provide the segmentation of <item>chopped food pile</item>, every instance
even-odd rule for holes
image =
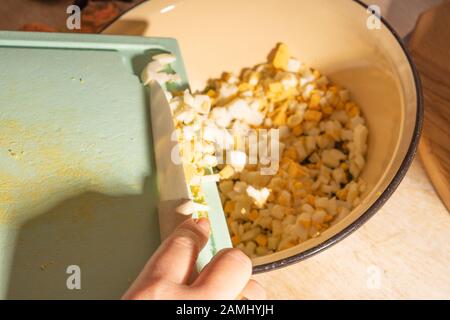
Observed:
[[[186,173],[197,202],[202,206],[202,197],[199,185],[202,179],[213,179],[217,181],[233,245],[252,257],[262,256],[289,248],[316,236],[348,215],[360,202],[360,196],[366,186],[359,176],[364,168],[367,149],[368,130],[359,108],[352,100],[348,91],[330,82],[327,77],[312,69],[291,56],[286,44],[279,44],[269,57],[269,61],[251,68],[243,69],[239,76],[225,72],[220,79],[210,80],[206,89],[202,93],[193,94],[188,91],[168,90],[167,94],[173,112]],[[271,174],[263,173],[267,163],[249,161],[249,146],[242,148],[242,140],[261,129],[278,129],[279,140],[278,149],[279,163],[276,171]],[[179,81],[178,75],[162,71],[166,65],[175,61],[173,56],[165,54],[156,56],[143,73],[144,82],[154,80],[164,84]],[[217,150],[225,150],[225,156],[219,158]],[[209,208],[203,203],[205,212]]]

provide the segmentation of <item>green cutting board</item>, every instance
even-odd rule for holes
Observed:
[[[187,81],[176,40],[170,39],[85,35],[0,32],[0,299],[65,299],[120,298],[160,242],[157,212],[157,193],[155,164],[153,160],[148,95],[138,76],[152,55],[164,51],[175,53],[178,59],[174,66],[187,86]],[[71,277],[71,266],[79,267],[81,288],[68,289],[67,282],[78,283]]]

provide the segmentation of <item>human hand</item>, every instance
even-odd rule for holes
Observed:
[[[169,238],[165,240],[147,263],[143,270],[122,299],[142,300],[153,299],[236,299],[240,296],[253,300],[266,298],[265,290],[255,280],[251,279],[252,267],[251,261],[244,253],[237,249],[227,249],[220,251],[192,282],[191,282],[195,263],[200,250],[204,247],[209,237],[210,227],[208,219],[202,218],[198,220],[190,219],[182,223]]]

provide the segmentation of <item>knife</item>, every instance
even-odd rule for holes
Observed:
[[[197,218],[198,214],[194,209],[193,197],[187,181],[183,164],[173,160],[172,155],[178,152],[178,143],[171,109],[164,90],[157,81],[151,81],[150,86],[150,111],[155,159],[157,171],[157,178],[159,189],[159,200],[158,211],[161,239],[165,239],[181,222],[191,217]],[[197,262],[197,269],[201,270],[217,252],[224,248],[228,248],[232,246],[217,186],[214,181],[203,181],[200,185],[203,191],[208,208],[208,217],[211,227],[210,237],[207,244],[200,253]]]

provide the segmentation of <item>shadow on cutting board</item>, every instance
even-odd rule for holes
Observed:
[[[158,197],[157,182],[154,175],[154,164],[150,121],[146,121],[141,130],[149,135],[144,136],[150,153],[146,155],[150,171],[139,187],[139,192],[131,190],[130,194],[110,195],[94,191],[81,192],[75,196],[63,198],[52,207],[42,212],[33,213],[31,217],[16,228],[14,243],[11,253],[9,272],[4,299],[120,299],[160,243],[159,225],[156,206]],[[67,273],[68,266],[79,266],[81,273],[81,289],[68,289],[67,280],[73,273]],[[134,163],[130,157],[118,160],[112,155],[111,161],[116,163],[118,170],[123,167],[125,172],[130,172],[125,169]],[[144,88],[141,92],[143,98],[142,115],[145,119],[150,119],[148,104],[148,93]],[[75,159],[69,166],[78,166]],[[23,210],[19,213],[27,217],[28,213]],[[64,182],[60,191],[64,193]],[[108,185],[108,189],[114,190],[113,186]],[[141,145],[140,150],[145,148]]]
[[[158,196],[157,183],[152,169],[149,176],[145,178],[140,187],[140,193],[121,195],[109,195],[98,192],[85,192],[63,200],[44,212],[35,214],[18,228],[11,260],[6,299],[120,299],[160,243],[159,225],[156,205]],[[81,290],[67,288],[67,280],[72,275],[67,273],[67,268],[72,265],[79,266],[81,273]],[[148,91],[142,90],[143,99],[147,102],[143,104],[143,117],[150,119],[148,104]],[[151,121],[145,121],[145,132],[151,133]],[[147,155],[151,168],[153,168],[153,151]],[[153,150],[150,135],[146,137],[149,150]]]
[[[147,178],[143,193],[139,195],[113,196],[88,192],[62,202],[46,212],[27,222],[21,227],[17,235],[9,281],[7,299],[116,299],[120,297],[135,278],[159,242],[158,222],[151,200],[156,191],[156,186]],[[78,265],[81,270],[81,290],[68,290],[66,283],[70,275],[65,270],[71,265]]]

